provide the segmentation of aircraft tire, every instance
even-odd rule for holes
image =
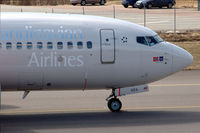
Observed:
[[[124,8],[128,8],[128,5],[126,4],[122,6],[124,6]]]
[[[172,8],[173,6],[173,4],[172,3],[168,3],[167,8]]]
[[[115,112],[119,112],[121,110],[122,104],[120,100],[116,98],[113,98],[109,100],[108,103],[108,108],[111,110],[109,111]]]
[[[138,8],[141,9],[144,7],[143,4],[140,4]]]
[[[99,4],[101,5],[105,5],[105,1],[103,0],[101,0]]]
[[[80,4],[82,5],[80,6],[85,6],[86,5],[86,1],[84,0],[82,0]]]
[[[132,6],[132,8],[136,8],[137,7],[136,3],[133,3]]]
[[[148,5],[147,3],[147,7],[148,9],[152,9],[152,5],[153,6],[150,2]]]

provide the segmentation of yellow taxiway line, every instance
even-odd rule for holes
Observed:
[[[67,109],[53,110],[49,109],[51,110],[0,110],[0,115],[11,115],[34,114],[49,114],[66,113],[72,113],[83,112],[106,111],[110,111],[106,108],[96,108],[92,109]],[[196,105],[192,106],[172,106],[160,107],[162,106],[154,107],[143,107],[127,108],[123,108],[124,111],[131,111],[142,110],[142,111],[158,109],[162,110],[165,109],[189,109],[200,108],[200,105]],[[168,87],[173,86],[171,87],[182,86],[200,86],[200,84],[151,84],[148,86],[153,87]]]
[[[20,115],[37,114],[51,114],[68,113],[76,113],[93,112],[100,112],[107,111],[105,112],[109,111],[108,109],[100,108],[96,108],[92,109],[68,109],[52,110],[18,110],[8,111],[8,110],[6,111],[2,110],[0,111],[0,115]],[[143,111],[159,109],[159,110],[172,109],[190,109],[199,108],[200,110],[200,105],[196,105],[192,106],[168,106],[164,107],[160,106],[150,107],[139,107],[131,108],[127,108],[121,109],[124,111],[139,111],[137,110]]]
[[[151,84],[148,86],[153,87],[170,87],[170,86],[174,87],[178,86],[176,87],[181,86],[200,86],[200,84]]]

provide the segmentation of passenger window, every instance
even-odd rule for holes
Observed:
[[[146,37],[137,37],[137,43],[144,44],[142,45],[147,45],[148,47],[148,44],[145,38]]]
[[[7,42],[6,45],[6,49],[11,49],[12,47],[12,43],[11,42]]]
[[[153,36],[147,36],[146,38],[149,45],[149,46],[153,46],[157,44],[158,43]]]
[[[53,49],[53,43],[51,42],[47,42],[47,49]]]
[[[17,42],[16,47],[18,49],[22,49],[22,43],[21,42]]]
[[[33,45],[32,47],[32,42],[27,42],[27,49],[32,49]]]
[[[37,47],[38,49],[42,49],[43,47],[43,43],[41,42],[37,42]]]
[[[79,49],[82,49],[83,48],[83,44],[80,40],[78,43],[77,41],[77,45]]]
[[[63,43],[62,42],[58,42],[57,45],[57,49],[63,49]]]
[[[93,42],[89,41],[87,43],[87,48],[90,49],[92,48],[92,43]]]
[[[2,43],[0,43],[0,48],[2,48]]]
[[[72,49],[73,47],[73,43],[71,42],[67,42],[67,45],[68,49]]]

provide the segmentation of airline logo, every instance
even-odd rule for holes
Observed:
[[[62,26],[59,26],[56,28],[47,27],[49,28],[43,28],[35,26],[35,27],[28,25],[30,26],[25,26],[25,28],[15,29],[16,30],[10,29],[1,29],[0,38],[0,40],[5,40],[3,41],[12,40],[29,41],[29,40],[36,41],[41,40],[39,41],[57,40],[71,40],[75,39],[80,40],[84,38],[82,30],[78,29],[70,29],[66,27]]]
[[[39,67],[43,68],[48,67],[83,67],[84,65],[84,57],[82,55],[72,56],[68,56],[58,55],[57,52],[51,52],[47,54],[49,55],[44,55],[44,53],[42,52],[39,54],[38,54],[34,52],[33,52],[30,58],[28,65],[28,67]]]
[[[164,61],[164,57],[162,56],[156,56],[158,57],[153,57],[153,62],[163,62]]]

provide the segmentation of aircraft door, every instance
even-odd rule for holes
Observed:
[[[102,64],[107,63],[114,63],[115,61],[115,38],[114,31],[110,29],[104,29],[100,30],[100,56],[101,60],[100,58]]]

